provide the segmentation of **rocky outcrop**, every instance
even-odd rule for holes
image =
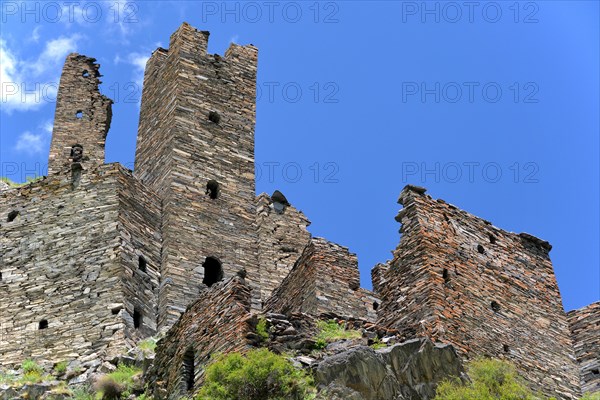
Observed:
[[[462,365],[452,345],[437,345],[426,339],[414,339],[378,351],[364,345],[327,358],[320,362],[315,372],[315,381],[327,394],[327,399],[364,400],[406,400],[429,399],[434,398],[436,385],[445,378],[464,376]]]

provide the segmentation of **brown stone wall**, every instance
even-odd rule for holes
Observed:
[[[146,73],[136,156],[136,176],[149,185],[161,196],[163,203],[163,248],[158,328],[165,332],[176,320],[189,303],[198,297],[205,274],[203,264],[208,257],[214,257],[221,263],[225,278],[230,277],[243,267],[248,273],[247,282],[253,289],[253,309],[261,309],[260,298],[257,245],[254,163],[254,134],[257,51],[253,46],[240,46],[232,44],[223,57],[206,53],[208,32],[199,31],[184,23],[171,37],[169,51],[157,50],[149,62]],[[216,181],[219,186],[217,199],[212,199],[207,189],[208,181]]]
[[[600,392],[600,302],[596,302],[583,308],[571,311],[567,314],[572,335],[576,357],[579,364],[582,392]]]
[[[198,298],[158,343],[153,369],[150,373],[156,384],[156,397],[161,398],[178,399],[185,395],[192,395],[203,383],[204,369],[212,355],[248,350],[252,341],[247,338],[253,331],[250,312],[251,302],[250,289],[240,277],[235,276],[227,280],[216,284],[210,288],[204,288]],[[193,388],[188,391],[188,378],[193,376]],[[190,370],[190,361],[194,362]]]
[[[278,212],[274,209],[271,197],[264,193],[257,197],[258,260],[260,269],[261,298],[263,302],[267,300],[275,289],[283,282],[309,242],[311,236],[307,229],[310,223],[303,213],[290,205],[285,207],[284,212]]]
[[[464,357],[483,355],[509,359],[514,362],[531,385],[547,394],[563,398],[576,398],[579,388],[567,322],[549,255],[550,245],[528,234],[514,234],[502,230],[441,200],[435,200],[424,194],[425,189],[409,186],[402,191],[399,202],[404,206],[396,219],[402,222],[401,240],[384,278],[386,282],[380,286],[381,305],[378,312],[380,324],[398,329],[409,336],[425,335],[437,341],[453,344]]]
[[[149,287],[158,283],[160,234],[156,229],[160,220],[158,199],[140,187],[129,173],[116,163],[83,172],[77,186],[73,185],[70,175],[59,173],[21,188],[0,192],[0,288],[3,300],[0,304],[0,364],[6,366],[31,358],[46,363],[77,359],[83,362],[83,368],[95,368],[102,360],[120,354],[139,337],[155,333],[155,323],[150,311],[138,330],[133,327],[133,300],[144,303],[142,309],[156,309],[156,299]],[[136,259],[127,255],[142,250],[148,259],[148,277],[138,276]],[[47,321],[47,329],[39,329],[42,320]]]
[[[294,312],[300,312],[315,316],[323,314],[333,314],[342,317],[351,317],[374,321],[376,317],[374,303],[379,301],[372,293],[359,287],[359,275],[357,259],[355,254],[349,253],[348,249],[321,238],[313,238],[280,287],[276,289],[271,297],[265,304],[265,309],[272,312],[286,314]]]
[[[111,110],[112,100],[101,94],[99,90],[100,79],[99,66],[94,59],[73,52],[66,59],[62,73],[58,90],[51,146],[49,156],[48,165],[49,175],[69,169],[74,158],[72,151],[73,146],[80,145],[83,150],[81,160],[77,160],[85,170],[104,164],[105,152],[104,148],[106,136],[111,122]]]

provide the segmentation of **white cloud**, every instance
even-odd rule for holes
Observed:
[[[20,58],[9,46],[5,40],[0,39],[0,103],[2,107],[2,111],[9,114],[16,110],[21,111],[34,110],[49,102],[54,102],[58,86],[60,70],[66,56],[77,49],[77,42],[80,38],[77,34],[69,37],[60,37],[46,42],[40,55],[34,60]]]
[[[132,78],[138,87],[141,92],[146,64],[150,56],[149,55],[135,52],[128,54],[124,60],[121,56],[117,54],[114,59],[115,66],[121,63],[125,63],[133,66]]]
[[[230,39],[230,43],[233,43],[238,44],[239,36],[239,35],[235,34],[237,35],[235,35]]]
[[[15,146],[15,150],[20,152],[24,152],[30,155],[41,154],[45,146],[45,142],[43,134],[33,134],[28,131],[22,133],[19,137]]]
[[[39,32],[41,28],[41,26],[36,26],[33,31],[31,36],[29,40],[34,42],[37,43],[38,43],[40,38],[40,34]]]
[[[48,120],[43,123],[38,127],[39,133],[33,133],[29,131],[23,132],[17,139],[17,141],[14,147],[16,151],[26,153],[31,156],[44,153],[46,151],[50,141],[53,128],[53,122]]]
[[[46,43],[45,48],[34,64],[29,67],[39,75],[40,75],[46,72],[49,66],[59,65],[64,62],[65,59],[68,54],[76,50],[77,46],[76,43],[79,38],[78,34],[70,37],[61,37],[57,39],[51,40]]]

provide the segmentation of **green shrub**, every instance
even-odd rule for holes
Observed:
[[[65,373],[67,369],[67,362],[65,361],[61,361],[54,366],[54,372],[59,376]]]
[[[95,400],[96,398],[94,394],[92,393],[88,387],[80,387],[73,389],[70,398],[74,399],[75,400]]]
[[[21,366],[23,372],[23,376],[18,379],[18,384],[29,384],[38,383],[44,380],[43,372],[44,372],[42,367],[38,365],[34,360],[28,359],[23,362]]]
[[[583,396],[580,400],[600,400],[600,392],[597,392],[593,393],[588,393]]]
[[[28,359],[23,362],[21,368],[22,366],[22,369],[25,374],[32,373],[36,373],[42,375],[43,371],[42,367],[38,365],[34,360]]]
[[[269,338],[269,334],[267,328],[267,322],[265,318],[259,318],[259,320],[256,327],[256,331],[257,333],[260,337],[263,342],[268,340]]]
[[[142,351],[145,356],[149,355],[154,354],[156,349],[157,343],[157,339],[153,337],[149,337],[149,338],[143,340],[138,343],[137,347]]]
[[[15,182],[10,179],[6,177],[0,177],[0,181],[1,181],[7,184],[12,188],[16,188],[21,187],[33,182],[43,179],[43,176],[30,176],[26,178],[26,182],[20,183]]]
[[[340,340],[351,339],[357,339],[362,337],[362,333],[357,330],[346,330],[345,327],[334,320],[330,320],[328,321],[318,321],[317,324],[319,331],[315,338],[315,347],[318,349],[322,349],[326,347],[328,343]]]
[[[379,337],[375,337],[372,341],[372,344],[369,346],[375,350],[388,347],[387,346],[387,344],[380,341]]]
[[[314,398],[315,391],[312,380],[303,370],[295,368],[292,363],[283,356],[275,354],[265,348],[252,350],[245,356],[235,352],[225,356],[218,356],[205,370],[205,382],[196,400],[302,400]]]
[[[473,361],[468,365],[467,372],[472,382],[464,384],[457,379],[444,381],[438,385],[435,400],[492,400],[496,399],[509,400],[530,400],[539,399],[532,391],[527,388],[517,373],[515,367],[510,363],[498,360],[488,359],[478,359]]]
[[[9,384],[15,381],[16,379],[15,375],[7,373],[3,370],[0,370],[0,384]]]

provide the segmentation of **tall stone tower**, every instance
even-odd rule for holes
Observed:
[[[73,163],[79,168],[87,169],[104,164],[105,152],[105,141],[110,125],[112,100],[101,94],[99,90],[100,79],[99,65],[95,63],[96,59],[73,53],[66,59],[61,77],[57,100],[52,138],[48,164],[49,175],[72,168]]]
[[[196,30],[185,22],[171,37],[169,50],[159,48],[153,53],[146,66],[138,135],[135,172],[138,178],[157,192],[163,203],[163,248],[158,322],[160,330],[167,330],[198,295],[202,285],[212,286],[216,282],[244,270],[247,274],[247,281],[253,289],[253,308],[260,309],[260,300],[255,209],[254,139],[257,53],[256,47],[232,44],[223,56],[207,54],[208,32]]]

